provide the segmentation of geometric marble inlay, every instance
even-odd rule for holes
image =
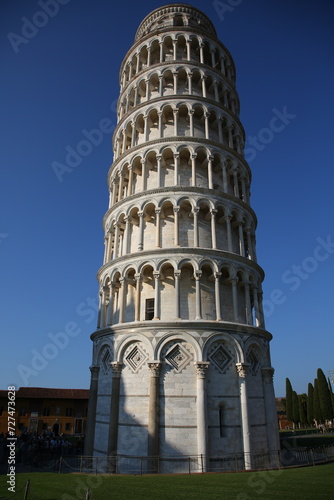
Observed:
[[[109,348],[105,348],[104,353],[103,351],[101,359],[102,365],[102,367],[104,374],[107,374],[110,369],[111,354]]]
[[[220,373],[226,373],[227,370],[229,366],[233,359],[232,355],[220,344],[220,345],[216,347],[212,353],[208,356],[209,361],[211,362]]]
[[[251,349],[248,353],[246,359],[247,363],[251,364],[250,365],[250,368],[252,375],[256,375],[260,366],[259,360],[257,355],[253,349]]]
[[[133,373],[137,373],[138,371],[143,365],[147,359],[148,358],[147,354],[143,351],[139,345],[135,345],[131,351],[127,354],[124,360],[126,365],[130,368]]]
[[[192,355],[181,345],[177,344],[167,353],[165,358],[167,363],[169,364],[179,373],[189,364],[192,359]]]

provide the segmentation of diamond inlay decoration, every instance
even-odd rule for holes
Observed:
[[[175,370],[180,373],[189,363],[192,359],[192,355],[180,344],[177,344],[167,353],[165,358],[167,363],[171,365]]]
[[[137,373],[139,370],[143,365],[144,364],[148,357],[147,355],[139,345],[135,345],[125,357],[124,361],[126,365],[130,368],[133,373]]]
[[[110,350],[107,348],[105,348],[103,353],[101,357],[102,367],[104,374],[107,374],[110,369],[111,355]]]
[[[252,375],[256,375],[259,369],[260,365],[259,359],[256,353],[253,349],[251,349],[248,354],[247,357],[247,363],[251,364],[250,365],[250,370],[252,374]]]
[[[220,344],[212,351],[208,357],[209,360],[213,365],[220,373],[226,373],[226,372],[230,365],[233,359],[233,356]]]

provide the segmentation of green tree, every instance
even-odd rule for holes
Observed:
[[[288,420],[293,421],[293,395],[292,397],[293,392],[291,383],[289,379],[287,377],[286,379],[286,415]]]
[[[314,416],[314,388],[311,382],[308,385],[308,389],[307,408],[307,422],[312,425],[315,417]]]
[[[300,422],[299,407],[299,400],[296,391],[293,391],[292,396],[292,401],[293,411],[292,409],[293,415],[293,419],[292,419],[295,424],[297,424]]]
[[[324,420],[329,420],[333,418],[333,414],[332,401],[331,395],[327,380],[322,370],[320,367],[317,371],[318,386],[319,400],[322,418]]]
[[[299,409],[299,420],[301,425],[305,425],[307,422],[307,400],[308,398],[306,394],[304,393],[300,395],[298,395]]]
[[[330,390],[332,406],[333,413],[334,415],[334,396],[332,384],[330,379],[328,376],[328,385]]]
[[[317,377],[314,381],[314,404],[313,402],[314,408],[314,417],[318,424],[322,422],[323,418],[322,416],[319,398],[319,395],[318,382]]]

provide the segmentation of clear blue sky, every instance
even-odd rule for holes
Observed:
[[[108,206],[107,173],[112,160],[111,134],[103,133],[101,141],[77,161],[78,165],[58,180],[52,167],[53,162],[64,163],[68,147],[75,149],[85,137],[83,132],[98,128],[104,118],[116,124],[115,105],[119,90],[118,77],[120,65],[133,40],[138,25],[149,12],[167,2],[153,1],[108,2],[100,0],[63,0],[46,15],[40,14],[43,1],[3,0],[0,9],[2,78],[1,83],[1,165],[0,278],[2,293],[0,316],[3,342],[0,367],[2,390],[8,385],[73,388],[89,388],[92,344],[89,337],[96,327],[97,273],[103,258],[102,218]],[[251,202],[259,221],[257,236],[258,261],[265,271],[264,293],[267,329],[274,335],[271,347],[276,396],[285,396],[285,378],[289,377],[297,393],[304,392],[320,366],[325,372],[334,370],[333,347],[334,320],[333,281],[334,275],[333,174],[333,51],[334,47],[333,4],[330,0],[270,0],[224,0],[225,12],[217,11],[215,2],[199,0],[191,3],[205,12],[215,25],[219,38],[231,52],[237,68],[237,87],[241,102],[241,119],[252,144],[248,143],[248,156],[253,173]],[[66,334],[58,337],[61,347],[54,348],[54,335],[67,329]],[[44,353],[50,358],[37,360],[36,353]],[[273,119],[283,113],[283,121]]]

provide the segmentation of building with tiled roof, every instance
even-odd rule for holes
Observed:
[[[0,433],[6,434],[8,430],[8,416],[15,418],[15,429],[18,436],[25,431],[40,434],[44,432],[52,432],[56,435],[64,434],[69,435],[83,435],[85,432],[87,411],[89,395],[89,390],[85,389],[69,389],[49,388],[23,387],[15,391],[15,405],[9,405],[9,410],[14,410],[14,415],[8,412],[8,390],[0,390]]]

